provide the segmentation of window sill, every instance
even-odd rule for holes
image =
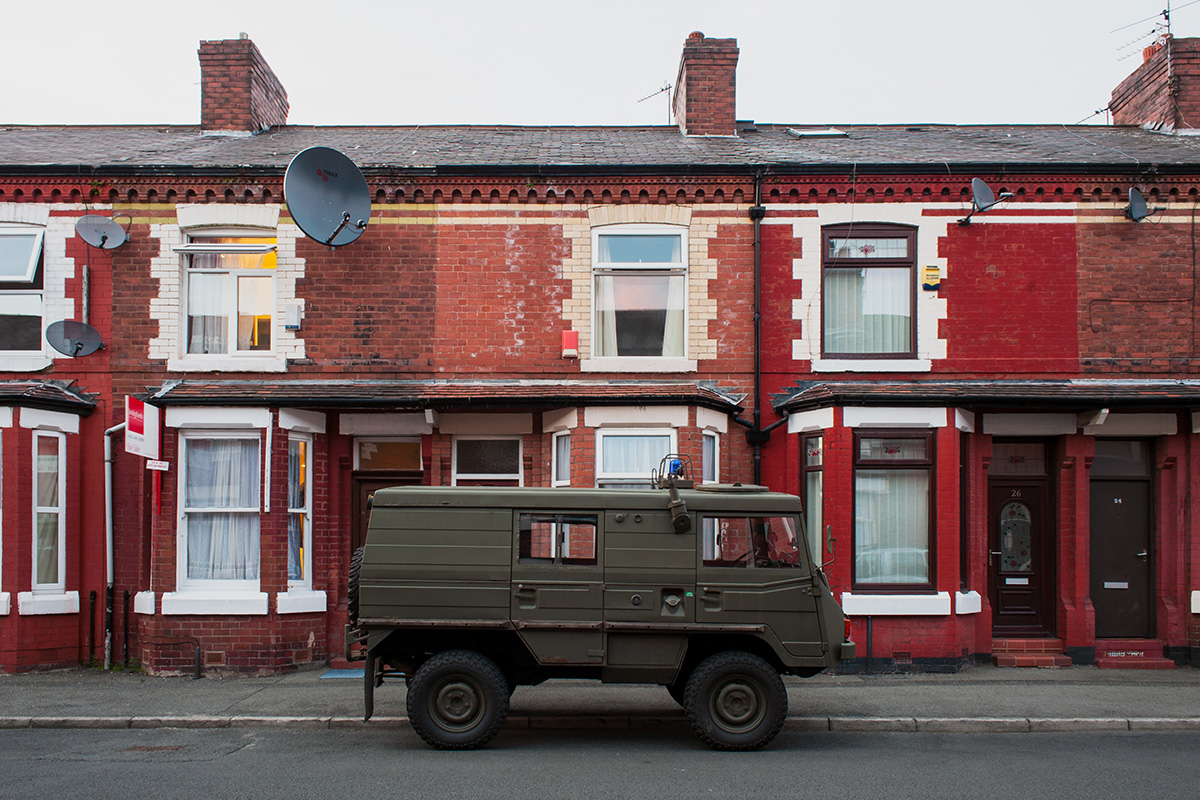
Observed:
[[[268,611],[268,594],[253,590],[231,590],[220,592],[202,591],[163,592],[161,604],[161,612],[164,616],[169,615],[266,615]]]
[[[928,359],[813,359],[811,363],[812,372],[930,372],[932,368],[932,361]]]
[[[0,616],[5,616],[11,613],[11,600],[9,592],[0,592]]]
[[[693,372],[697,371],[697,361],[680,357],[600,357],[580,360],[580,371],[585,372],[625,372],[648,373]]]
[[[9,353],[0,355],[0,372],[36,372],[49,368],[54,361],[40,353],[29,355],[18,355]]]
[[[327,607],[326,593],[322,591],[315,591],[302,587],[292,587],[286,592],[277,594],[276,610],[280,615],[287,614],[325,612]]]
[[[843,594],[841,599],[844,613],[848,615],[864,616],[951,616],[951,600],[948,592],[939,592],[935,594],[853,594],[848,592]]]
[[[981,597],[977,591],[964,592],[956,592],[955,597],[955,613],[958,615],[964,615],[981,613],[982,609],[982,604]]]
[[[136,594],[134,598],[134,603],[133,607],[134,613],[144,615],[153,615],[155,612],[155,604],[156,602],[155,593],[151,591],[143,591]]]
[[[1191,594],[1191,612],[1194,614],[1200,614],[1200,591],[1193,591]]]
[[[70,592],[48,593],[18,592],[18,614],[23,615],[43,615],[74,614],[79,612],[79,594],[75,591]]]
[[[285,356],[250,357],[246,356],[187,356],[168,360],[167,366],[168,372],[286,372],[287,361]]]

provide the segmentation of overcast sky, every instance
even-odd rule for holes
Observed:
[[[30,0],[4,3],[5,67],[0,82],[0,124],[197,124],[200,115],[198,42],[249,33],[288,91],[292,124],[338,125],[383,124],[658,125],[668,122],[664,95],[637,102],[675,79],[681,47],[690,31],[738,40],[737,117],[765,123],[1051,123],[1100,122],[1114,86],[1141,62],[1141,48],[1150,43],[1168,0],[528,0],[277,0],[207,0],[185,3],[174,0]],[[1175,37],[1200,36],[1200,0],[1170,0]]]

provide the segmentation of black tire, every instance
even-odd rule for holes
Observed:
[[[408,686],[407,711],[412,727],[424,741],[438,749],[475,749],[483,746],[497,734],[506,719],[509,706],[509,685],[501,670],[492,660],[474,651],[452,649],[433,656],[417,670]]]
[[[782,727],[787,713],[787,695],[781,678],[774,668],[761,657],[746,652],[728,651],[710,656],[699,664],[687,681],[684,700],[684,708],[694,732],[701,740],[714,749],[725,750],[749,750],[762,748],[772,741]]]
[[[359,576],[363,559],[365,546],[357,549],[353,552],[349,568],[348,586],[347,595],[349,624],[353,625],[357,624],[359,608]]]

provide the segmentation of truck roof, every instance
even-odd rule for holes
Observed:
[[[516,487],[452,487],[401,486],[381,489],[373,493],[372,508],[446,507],[465,508],[495,507],[548,510],[563,509],[577,511],[582,510],[667,509],[668,490]],[[760,486],[729,484],[707,484],[701,488],[680,490],[679,494],[689,511],[721,511],[798,513],[802,510],[799,498],[790,494],[771,492]]]

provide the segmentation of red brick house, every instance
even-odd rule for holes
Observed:
[[[863,668],[956,669],[987,657],[1018,663],[1108,663],[1110,652],[1140,653],[1143,666],[1192,661],[1200,635],[1196,540],[1189,531],[1198,475],[1194,208],[1200,196],[1200,150],[1188,132],[1195,40],[1169,41],[1114,93],[1115,126],[772,126],[734,119],[736,41],[689,36],[676,82],[676,127],[289,127],[285,90],[249,39],[201,43],[201,126],[4,127],[0,143],[0,668],[14,670],[129,657],[156,674],[204,668],[264,673],[325,663],[341,652],[348,557],[363,535],[366,496],[392,483],[616,486],[643,483],[665,453],[683,453],[701,480],[759,482],[806,497],[812,539],[854,622]],[[372,200],[369,225],[355,243],[334,249],[303,236],[282,197],[283,173],[294,154],[318,144],[346,152],[365,174]],[[125,450],[127,395],[159,409],[160,472]],[[41,334],[54,320],[87,318],[106,346],[78,359],[56,353]],[[129,240],[113,250],[88,247],[73,227],[87,213],[117,216]],[[1124,216],[1130,187],[1163,209],[1139,223]],[[987,210],[972,210],[973,177],[1005,199]]]

